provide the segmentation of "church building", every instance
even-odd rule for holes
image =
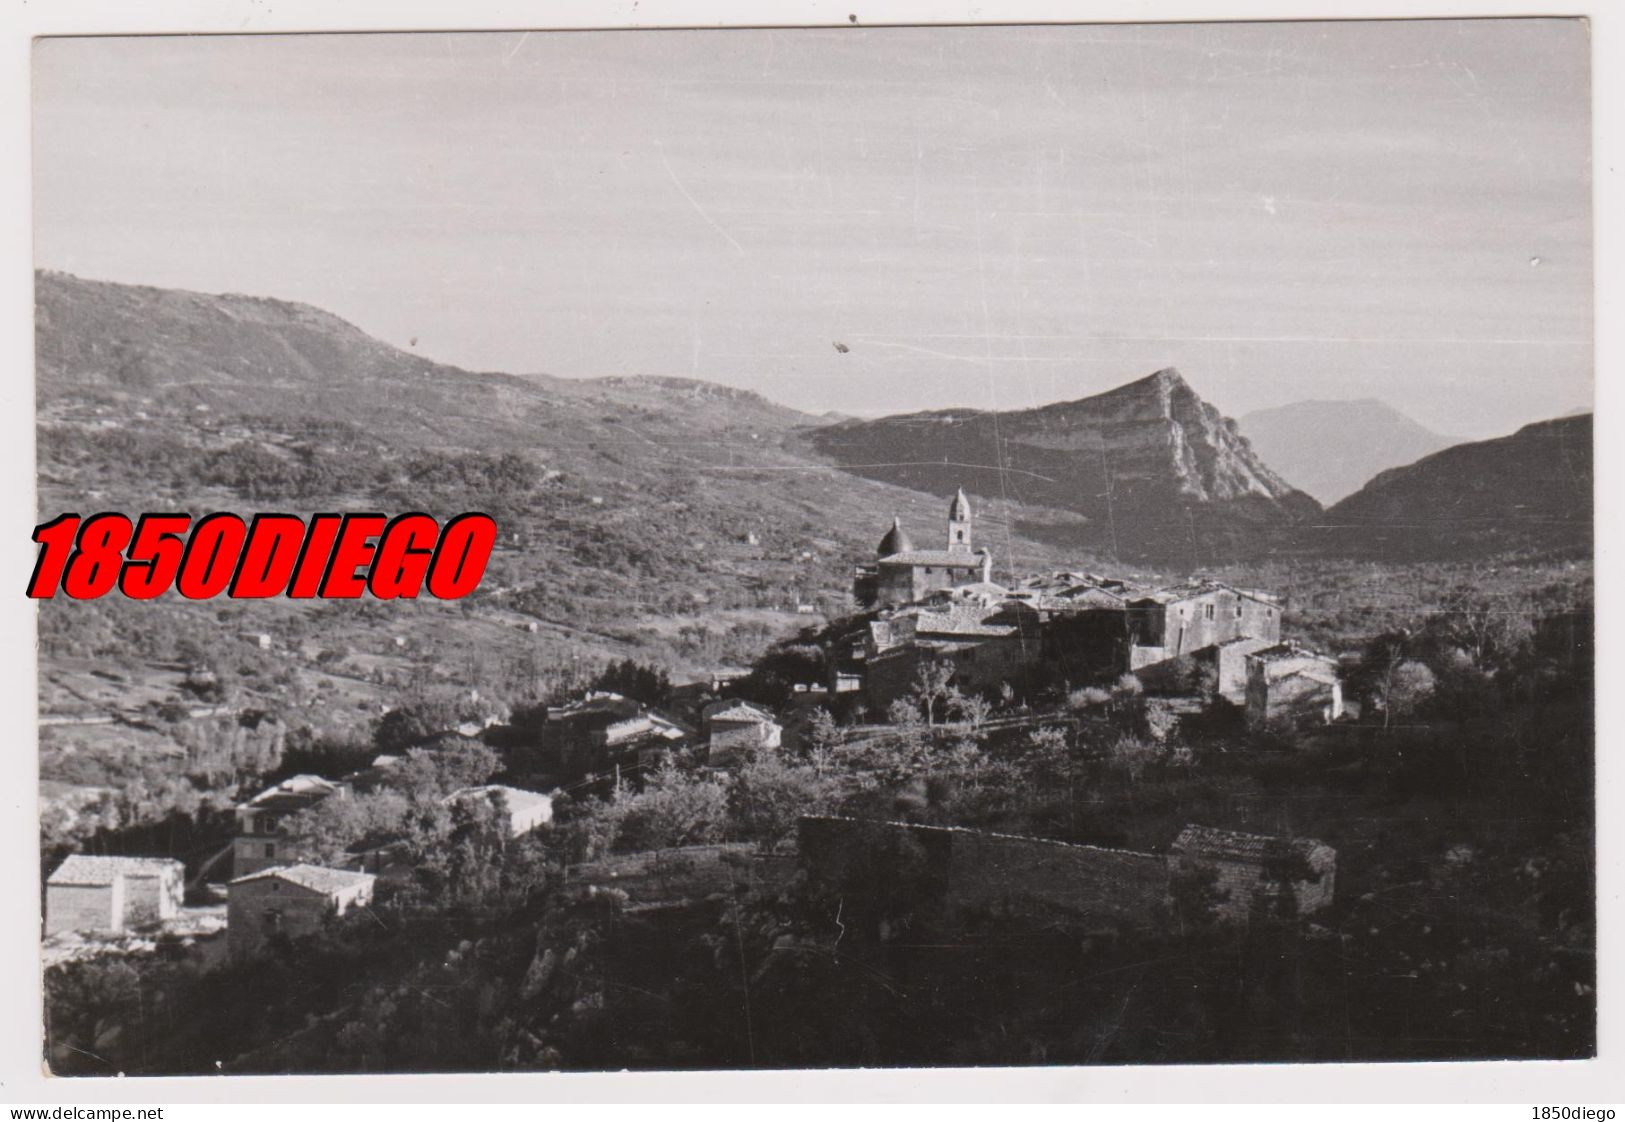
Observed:
[[[854,581],[854,596],[863,607],[891,607],[919,600],[935,591],[991,581],[992,555],[985,549],[973,548],[973,515],[967,496],[959,489],[949,508],[945,549],[916,549],[897,518],[879,544],[876,563],[858,566]]]

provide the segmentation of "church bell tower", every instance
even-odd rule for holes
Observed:
[[[972,541],[972,512],[966,493],[960,487],[952,501],[948,515],[948,553],[969,555],[973,552]]]

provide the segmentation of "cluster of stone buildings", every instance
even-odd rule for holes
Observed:
[[[1168,678],[1241,707],[1253,728],[1336,720],[1344,708],[1335,660],[1281,638],[1281,602],[1271,594],[1204,578],[1175,585],[1151,585],[1080,572],[1056,572],[1001,586],[992,580],[992,554],[975,544],[972,506],[962,490],[950,502],[943,549],[917,549],[898,520],[884,535],[873,562],[857,567],[853,592],[868,614],[845,648],[832,652],[829,693],[861,688],[875,709],[909,693],[922,666],[951,665],[954,683],[968,692],[992,692],[1042,677],[1072,687],[1112,682],[1129,673],[1150,686]],[[1136,915],[1165,898],[1171,868],[1212,867],[1225,900],[1242,901],[1285,886],[1304,915],[1330,902],[1335,854],[1319,842],[1247,835],[1190,826],[1165,855],[1126,853],[947,829],[809,819],[800,835],[815,867],[830,867],[833,854],[868,859],[850,846],[854,837],[901,830],[937,863],[939,875],[967,900],[1019,891],[1054,901],[1108,900]],[[274,934],[297,936],[371,901],[377,880],[400,872],[405,857],[399,844],[375,846],[333,869],[302,863],[300,841],[286,830],[289,819],[322,803],[385,783],[402,758],[384,754],[342,780],[295,774],[237,805],[227,909],[229,947],[234,956],[252,953]],[[737,767],[756,752],[779,748],[785,729],[774,711],[739,698],[714,701],[698,710],[700,731],[619,693],[595,692],[547,711],[539,770],[560,782],[650,767],[678,747],[703,747],[703,763],[714,770]],[[74,855],[47,879],[46,932],[118,932],[170,919],[183,907],[184,868],[171,859]],[[552,821],[552,797],[542,792],[484,784],[454,792],[446,803],[497,813],[508,836],[517,837]]]
[[[329,799],[346,799],[377,786],[402,759],[382,754],[366,768],[338,780],[299,774],[268,787],[235,807],[236,835],[219,857],[230,856],[232,877],[227,884],[227,938],[230,955],[238,957],[255,953],[273,933],[293,937],[314,933],[326,920],[370,903],[378,880],[402,873],[406,856],[399,842],[352,852],[340,869],[301,862],[301,840],[288,831],[288,819]],[[184,866],[177,860],[145,857],[110,857],[70,855],[46,880],[46,935],[68,932],[118,934],[172,920],[180,914],[186,887]],[[445,798],[447,806],[482,809],[508,837],[518,837],[552,821],[552,798],[548,794],[496,784],[460,788]]]
[[[231,955],[253,954],[273,932],[292,937],[315,932],[325,920],[370,903],[377,883],[411,872],[401,843],[384,843],[351,853],[341,869],[304,864],[301,841],[288,830],[290,819],[331,799],[347,799],[385,784],[404,758],[383,753],[364,768],[336,780],[302,773],[268,786],[235,807],[235,836],[217,859],[229,859],[231,878],[227,884],[227,936]],[[649,766],[676,747],[704,744],[710,768],[736,767],[755,751],[780,747],[783,727],[768,708],[738,700],[718,701],[702,709],[703,741],[687,727],[635,701],[614,693],[596,692],[549,712],[549,741],[564,774],[604,774],[618,767]],[[71,855],[48,877],[46,888],[46,935],[74,932],[118,934],[175,918],[184,906],[185,871],[181,861],[160,858]],[[484,784],[455,791],[445,799],[448,806],[481,809],[510,837],[518,837],[553,821],[552,795],[502,784]]]
[[[1156,685],[1180,675],[1201,680],[1205,692],[1244,708],[1250,726],[1261,728],[1283,721],[1330,721],[1343,714],[1336,660],[1281,640],[1281,602],[1276,595],[1204,578],[1173,585],[1152,585],[1068,570],[1031,577],[1008,586],[991,581],[991,552],[973,547],[973,512],[962,490],[949,505],[946,549],[919,550],[896,520],[879,544],[876,561],[856,567],[853,595],[868,611],[867,627],[836,655],[836,690],[847,680],[860,686],[874,709],[908,694],[922,665],[943,661],[953,666],[955,682],[967,691],[990,691],[1040,678],[1073,686],[1109,683],[1128,673]]]
[[[651,765],[675,748],[692,742],[694,730],[641,702],[614,692],[592,691],[566,705],[549,707],[543,734],[543,770],[563,780]]]

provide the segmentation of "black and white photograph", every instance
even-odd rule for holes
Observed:
[[[1594,309],[1592,43],[1588,20],[1561,17],[869,26],[858,12],[840,26],[38,37],[31,46],[34,414],[33,604],[37,612],[38,852],[10,856],[37,873],[42,1066],[53,1077],[669,1072],[1591,1060],[1599,1046],[1593,483]]]

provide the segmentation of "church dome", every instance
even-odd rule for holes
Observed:
[[[894,517],[893,524],[881,541],[877,549],[877,556],[884,557],[912,550],[912,544],[900,523],[900,519]]]
[[[957,522],[969,521],[971,517],[971,510],[968,498],[962,488],[959,488],[951,504],[948,517],[950,521]]]

